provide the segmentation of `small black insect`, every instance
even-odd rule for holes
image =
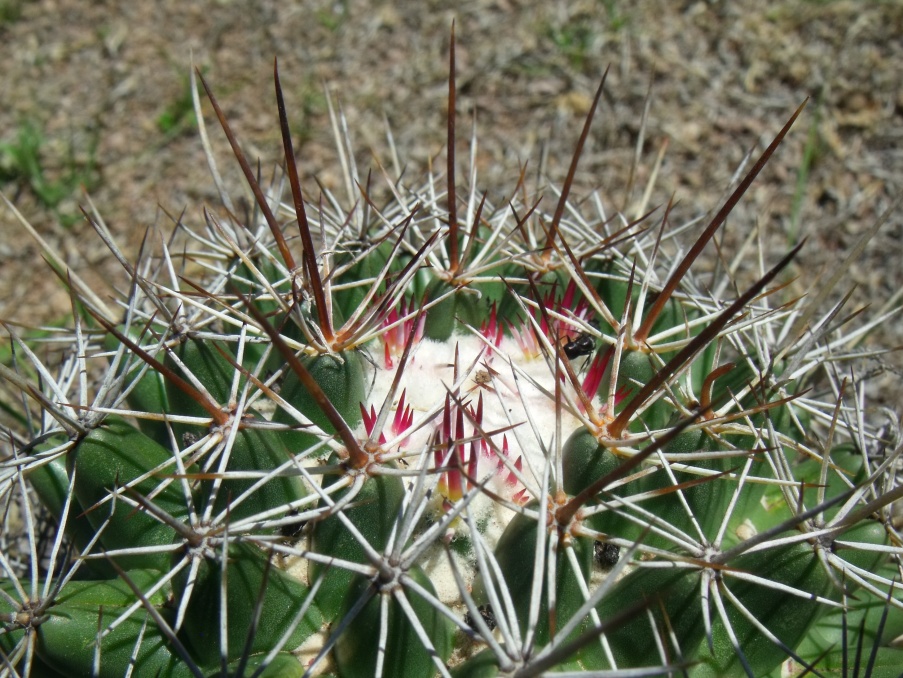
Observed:
[[[285,539],[291,541],[297,541],[301,537],[307,521],[302,520],[297,522],[287,523],[280,528],[280,535]],[[287,517],[298,515],[300,511],[294,510],[287,513]]]
[[[567,342],[563,347],[563,350],[568,359],[572,360],[579,357],[591,354],[595,348],[595,343],[594,338],[590,335],[582,332],[575,340]]]
[[[613,544],[594,541],[594,557],[596,562],[604,569],[609,569],[616,565],[620,556],[620,546]]]
[[[490,631],[494,630],[497,626],[497,622],[493,611],[489,603],[478,606],[478,611],[483,620],[486,624]],[[470,627],[475,628],[473,619],[469,612],[465,614],[464,621]]]

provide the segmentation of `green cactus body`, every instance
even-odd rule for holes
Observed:
[[[839,535],[835,540],[885,547],[889,545],[890,541],[886,526],[881,522],[873,520],[865,520]],[[854,566],[867,571],[874,571],[882,561],[886,560],[886,553],[878,550],[867,550],[853,546],[844,548],[841,544],[834,543],[832,547],[834,551],[840,558]]]
[[[123,360],[118,373],[124,378],[123,391],[127,390],[126,404],[129,409],[137,412],[161,415],[171,411],[168,400],[166,382],[162,375],[150,366],[145,366],[139,359]],[[148,418],[138,418],[137,423],[142,432],[163,445],[169,445],[169,432],[165,423],[159,420]],[[109,332],[104,335],[103,346],[108,351],[117,352],[122,344],[116,334]],[[132,341],[141,343],[141,334],[133,329],[131,330],[120,324],[116,331],[124,334]],[[123,355],[128,356],[128,352],[124,351]]]
[[[383,272],[396,273],[401,270],[410,257],[396,251],[393,258],[393,242],[385,241],[370,248],[366,253],[360,252],[349,252],[337,258],[336,267],[346,265],[345,258],[350,266],[339,275],[341,282],[359,283],[334,296],[340,314],[345,318],[351,317],[359,308],[366,298],[367,288],[363,281],[375,279]],[[358,261],[351,263],[353,257]],[[415,297],[417,293],[416,287],[414,291]]]
[[[354,507],[343,510],[344,514],[373,548],[379,551],[385,547],[395,525],[397,515],[404,497],[403,484],[398,476],[386,475],[376,475],[366,479],[353,499]],[[368,562],[365,549],[351,533],[338,516],[330,516],[314,524],[311,540],[312,548],[318,553],[357,563]],[[308,578],[313,581],[323,577],[318,596],[318,603],[326,620],[332,620],[337,615],[344,596],[354,577],[354,573],[337,565],[333,567],[311,559]],[[331,498],[337,502],[346,494],[346,490],[342,490]]]
[[[114,630],[101,638],[98,652],[96,645],[98,632],[114,621],[135,600],[131,588],[122,580],[92,582],[71,582],[57,599],[46,620],[39,626],[37,648],[38,655],[50,666],[66,675],[97,675],[103,678],[123,676],[131,664],[140,675],[153,675],[168,678],[180,678],[193,675],[188,667],[172,649],[167,639],[146,612],[140,608]],[[147,589],[156,579],[157,573],[145,571],[132,571],[129,576],[139,588]],[[169,614],[162,606],[163,598],[159,595],[149,600],[165,618]]]
[[[204,674],[205,678],[242,678],[251,675],[261,678],[302,678],[305,674],[305,668],[292,653],[276,653],[273,659],[269,660],[267,655],[258,655],[240,659],[229,663],[224,673],[220,667],[210,670]]]
[[[674,483],[661,466],[645,462],[644,467],[654,471],[638,479],[618,486],[608,493],[609,499],[628,498],[645,493],[661,492],[660,496],[652,496],[637,503],[664,523],[684,532],[695,533],[692,516],[708,538],[712,538],[720,525],[734,490],[734,484],[721,478],[704,481],[705,476],[690,472],[674,470]],[[587,429],[579,429],[569,439],[563,448],[564,490],[570,495],[575,495],[599,479],[614,471],[625,461],[598,442]],[[592,528],[609,536],[634,541],[641,539],[644,544],[667,549],[674,546],[669,538],[659,534],[646,532],[646,521],[626,518],[626,510],[611,509],[591,515],[586,521]],[[684,453],[702,453],[716,450],[717,443],[701,428],[683,432],[662,450],[672,458]],[[685,463],[695,468],[719,472],[727,470],[732,458],[709,460],[689,460]],[[678,499],[676,484],[689,483],[703,481],[681,490],[687,506]]]
[[[136,382],[127,399],[129,407],[136,411],[157,414],[167,413],[172,411],[169,405],[165,384],[161,375],[152,369],[148,369]],[[170,439],[169,432],[164,422],[157,420],[141,418],[137,420],[140,430],[146,435],[163,445],[169,444]]]
[[[741,580],[723,582],[751,614],[788,647],[795,649],[824,608],[813,597],[827,595],[832,585],[812,546],[805,541],[787,546],[743,555],[730,563],[731,568],[750,573],[801,591],[809,597],[801,597],[776,588],[768,588],[762,584]],[[754,675],[766,675],[786,658],[786,652],[766,638],[759,629],[729,602],[725,602],[728,619]],[[692,671],[694,678],[742,674],[742,666],[722,620],[713,621],[713,650],[710,654],[705,643],[701,655],[702,663]]]
[[[75,495],[86,510],[88,519],[95,530],[102,529],[101,542],[106,550],[170,545],[175,534],[174,528],[128,503],[131,494],[123,490],[121,498],[94,506],[109,498],[112,489],[127,486],[173,518],[184,519],[187,515],[186,499],[181,485],[174,481],[161,489],[159,477],[178,472],[170,452],[129,424],[120,420],[109,419],[104,425],[92,431],[70,451],[68,465],[71,473],[75,473]],[[118,556],[116,562],[125,569],[150,567],[162,570],[168,569],[169,557],[167,553],[139,554]],[[136,484],[130,483],[143,476],[148,476]]]
[[[574,572],[570,561],[564,554],[564,545],[560,544],[551,557],[556,557],[555,607],[553,612],[549,605],[549,582],[544,582],[539,616],[533,629],[536,647],[541,647],[547,644],[557,635],[557,631],[569,621],[585,601],[578,582],[578,577],[587,582],[592,568],[593,550],[592,540],[575,537],[568,540],[576,555],[580,568],[580,574]],[[535,559],[537,532],[540,527],[535,519],[518,514],[511,521],[499,540],[495,553],[500,570],[513,600],[517,618],[523,633],[528,629],[529,610],[535,570],[528,565]],[[589,620],[588,616],[568,638],[575,637],[588,628]],[[538,505],[530,504],[528,508],[537,509]]]
[[[874,651],[881,656],[876,666],[886,668],[894,665],[889,660],[895,656],[899,661],[898,640],[903,633],[903,613],[898,600],[881,598],[864,589],[857,589],[854,598],[848,596],[845,607],[831,609],[822,615],[797,649],[798,656],[805,662],[813,664],[820,673],[843,675],[844,659],[844,647],[847,655],[846,665],[848,674],[856,664],[856,655],[861,656],[863,665]],[[789,675],[800,675],[804,669],[802,665],[794,660],[788,660],[783,667]],[[883,576],[894,578],[897,569],[886,563],[879,571]]]
[[[339,678],[369,678],[376,675],[378,639],[382,626],[380,606],[382,596],[392,596],[391,591],[373,595],[350,623],[347,631],[337,641],[335,659]],[[388,601],[387,642],[382,656],[383,666],[382,675],[402,675],[414,678],[428,678],[436,674],[436,667],[428,650],[418,637],[414,625],[394,596]],[[407,588],[404,595],[430,641],[440,662],[446,662],[452,650],[452,628],[449,621],[411,589]],[[356,577],[346,591],[340,618],[371,588],[371,582],[363,577]],[[429,592],[435,593],[428,577],[415,567],[407,574]]]
[[[563,448],[563,489],[569,496],[575,496],[598,480],[615,472],[623,460],[599,443],[595,436],[584,427],[574,432],[566,442]],[[608,536],[634,541],[643,533],[644,528],[625,517],[622,512],[615,510],[606,510],[587,517],[586,522],[589,527]],[[622,497],[631,494],[630,488],[636,487],[637,483],[629,483],[613,490],[608,496]],[[591,509],[598,502],[590,500],[586,507]]]
[[[172,352],[202,386],[217,405],[224,407],[228,405],[235,369],[220,351],[227,352],[225,348],[213,342],[208,343],[194,338],[185,338]],[[209,411],[191,395],[181,389],[171,381],[167,381],[167,396],[172,410],[184,416],[209,417]],[[197,426],[175,425],[173,429],[180,433],[187,432],[199,434]],[[178,373],[182,374],[176,362],[167,354],[166,365]]]
[[[290,457],[283,438],[271,430],[246,428],[238,431],[229,450],[229,459],[226,465],[225,478],[217,494],[213,509],[217,513],[228,510],[229,518],[233,521],[251,517],[302,500],[308,493],[303,479],[289,469],[289,475],[283,475],[270,479],[251,493],[246,495],[258,482],[255,478],[229,478],[230,472],[254,471],[259,472],[271,471],[285,464]],[[204,481],[204,487],[212,487],[212,481]],[[241,502],[232,501],[242,496]]]
[[[691,567],[640,567],[624,577],[597,607],[601,619],[607,619],[644,601],[648,601],[654,627],[645,611],[639,609],[633,618],[604,633],[616,665],[620,669],[654,666],[660,661],[657,648],[661,642],[669,660],[692,657],[705,636],[699,593],[701,584],[700,571]],[[591,669],[613,669],[603,649],[597,643],[580,651],[580,659]],[[676,647],[670,640],[672,632]]]
[[[294,649],[319,629],[322,619],[316,606],[310,605],[308,588],[273,563],[268,567],[266,555],[254,545],[238,542],[230,545],[225,576],[222,564],[207,559],[202,563],[190,594],[191,600],[181,634],[200,664],[210,666],[218,665],[223,654],[230,661],[269,652],[295,624],[284,646]],[[174,581],[177,597],[187,595],[187,574]],[[221,645],[220,626],[224,625],[228,651]],[[297,615],[306,603],[309,607],[301,618]]]
[[[55,457],[49,461],[27,470],[26,476],[44,506],[55,516],[63,517],[63,511],[69,491],[70,479],[66,466],[66,460],[62,457]],[[76,497],[72,498],[66,518],[66,532],[80,549],[86,549],[96,532]],[[96,570],[95,575],[108,577],[113,576],[114,572],[105,561],[92,560],[85,563],[88,568]],[[48,451],[56,446],[49,443],[42,448]]]
[[[809,458],[802,460],[795,469],[795,476],[804,484],[802,496],[807,505],[816,505],[821,494],[828,500],[838,496],[850,487],[863,481],[867,470],[863,463],[862,455],[845,447],[832,449],[827,459],[828,467],[824,485],[822,481],[822,472],[823,462],[817,459]],[[826,522],[832,520],[840,507],[834,506],[825,511],[824,518]]]
[[[852,650],[845,654],[843,650],[832,650],[820,656],[816,669],[819,674],[827,677],[856,675],[854,671],[859,671],[861,676],[866,670],[869,678],[899,678],[903,661],[903,650],[896,648],[882,647],[875,650],[874,659],[869,651],[858,656]],[[792,677],[805,675],[806,668],[793,666],[788,675]]]
[[[675,470],[674,474],[677,484],[698,481],[697,484],[682,489],[682,493],[690,512],[668,495],[662,498],[662,503],[668,503],[673,513],[667,513],[668,508],[663,506],[660,512],[655,509],[651,509],[668,523],[686,532],[692,532],[694,528],[690,516],[695,520],[707,541],[712,541],[721,525],[736,486],[733,482],[722,477],[706,476]],[[678,457],[682,453],[720,452],[718,440],[712,436],[703,428],[683,432],[664,448],[664,452]],[[687,464],[695,468],[721,473],[729,471],[738,463],[734,457],[715,459],[701,459],[687,460]]]
[[[363,366],[359,354],[353,351],[341,353],[340,358],[324,355],[308,358],[302,361],[328,398],[350,427],[361,421],[360,404],[366,400],[366,392]],[[314,423],[317,431],[323,431],[331,434],[336,431],[308,390],[294,373],[290,372],[285,378],[280,395]],[[290,424],[297,424],[285,410],[278,409],[274,416],[274,421]],[[302,433],[298,438],[302,445],[311,437]]]
[[[286,463],[290,459],[288,444],[297,445],[299,440],[312,442],[316,439],[306,434],[295,437],[292,431],[279,436],[268,430],[241,426],[228,450],[228,461],[225,466],[226,478],[219,490],[213,507],[216,512],[223,512],[228,506],[230,519],[235,520],[249,517],[303,499],[307,493],[304,482],[296,475],[280,476],[268,481],[253,494],[233,506],[230,501],[255,485],[256,479],[228,479],[228,473],[246,471],[263,472],[270,471]],[[228,406],[235,369],[224,355],[224,348],[189,338],[179,344],[174,352],[178,359],[204,387],[215,403],[221,406]],[[167,382],[168,397],[175,411],[183,415],[205,417],[210,414],[203,405],[173,382]],[[173,427],[178,432],[198,435],[197,427],[182,425]],[[203,480],[202,485],[206,495],[214,485],[213,480]],[[209,472],[218,469],[218,458],[208,462]],[[174,371],[178,371],[175,363],[167,353],[167,362]],[[227,444],[228,431],[223,431],[223,443]]]
[[[621,462],[619,458],[601,444],[587,428],[581,427],[572,434],[564,444],[562,453],[563,475],[563,489],[569,496],[575,496],[600,479],[615,472]]]
[[[498,658],[488,649],[476,655],[454,668],[451,672],[452,678],[497,678],[499,674]]]
[[[645,350],[628,350],[623,353],[617,374],[617,387],[633,394],[653,378],[657,371],[657,356]],[[644,412],[642,417],[635,418],[630,425],[631,431],[635,433],[641,433],[647,430],[655,430],[663,428],[667,425],[671,412],[662,403],[654,403]]]
[[[450,338],[456,329],[466,326],[478,326],[487,315],[488,304],[480,299],[478,295],[470,292],[457,292],[451,295],[447,296],[430,308],[428,317],[429,321],[426,326],[426,336],[430,339],[437,341],[444,341]],[[425,296],[428,301],[435,301],[453,289],[443,280],[437,279],[427,288]]]
[[[256,300],[260,310],[269,317],[276,315],[278,319],[277,324],[281,325],[284,318],[281,315],[282,306],[277,299],[273,298],[268,291],[263,292],[259,286],[264,280],[278,292],[279,287],[278,283],[283,277],[272,259],[258,258],[253,261],[256,272],[249,266],[247,261],[234,261],[235,272],[232,277],[233,285],[238,292],[245,295],[261,293]],[[246,358],[259,358],[262,351],[255,351],[253,356],[246,354]],[[264,343],[257,347],[267,347]],[[269,298],[260,299],[264,295]]]

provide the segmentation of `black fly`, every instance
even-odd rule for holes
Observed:
[[[496,619],[493,610],[489,604],[482,604],[477,609],[490,631],[494,630],[497,625]],[[464,621],[470,627],[474,628],[474,621],[469,612],[465,614]]]
[[[595,561],[604,569],[609,569],[616,565],[620,556],[620,547],[614,544],[594,541],[594,553]]]
[[[585,356],[591,354],[595,348],[595,342],[593,337],[586,333],[581,333],[575,340],[567,342],[563,347],[563,350],[568,359],[572,360],[581,356]]]
[[[307,521],[302,520],[297,522],[287,523],[280,528],[280,535],[288,541],[297,541],[301,537]],[[287,517],[298,515],[300,511],[294,510],[287,512]]]

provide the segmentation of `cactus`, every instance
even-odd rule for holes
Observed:
[[[223,192],[223,212],[206,211],[201,227],[179,222],[177,237],[129,262],[115,246],[98,214],[87,216],[128,273],[128,288],[111,302],[69,273],[75,325],[57,338],[71,346],[58,364],[44,364],[26,340],[8,326],[15,362],[0,369],[11,390],[0,477],[4,527],[0,545],[0,675],[197,676],[529,676],[561,671],[704,676],[846,671],[857,662],[877,676],[899,659],[891,641],[903,631],[900,578],[903,549],[892,511],[903,492],[891,479],[899,454],[864,416],[863,393],[844,364],[863,335],[886,315],[849,330],[840,303],[821,313],[822,294],[788,300],[784,286],[797,246],[742,289],[730,277],[697,279],[691,267],[777,148],[803,108],[796,111],[687,250],[666,254],[676,236],[665,209],[661,215],[588,214],[568,200],[577,165],[605,81],[600,86],[552,212],[520,183],[508,203],[495,208],[470,185],[463,196],[456,175],[454,39],[452,33],[446,184],[435,175],[413,188],[400,178],[389,182],[391,200],[378,205],[350,156],[343,156],[349,186],[360,187],[346,207],[331,193],[303,195],[277,71],[275,81],[290,198],[259,181],[206,83],[208,97],[257,202],[244,220]]]

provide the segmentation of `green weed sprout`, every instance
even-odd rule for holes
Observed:
[[[71,226],[79,217],[61,212],[60,205],[74,194],[80,186],[89,189],[97,184],[99,176],[95,158],[95,143],[91,143],[86,161],[79,161],[75,156],[75,147],[69,146],[59,178],[50,179],[41,154],[46,141],[41,127],[32,120],[25,120],[19,125],[15,141],[0,143],[0,182],[16,184],[16,191],[29,190],[41,206],[49,210],[67,227]]]
[[[70,345],[59,365],[46,365],[10,325],[11,360],[0,367],[9,393],[0,476],[0,674],[12,676],[390,676],[687,675],[692,676],[895,675],[902,663],[901,541],[892,508],[903,492],[891,479],[902,448],[868,422],[862,386],[847,366],[857,342],[887,315],[855,324],[841,303],[820,310],[844,270],[809,295],[788,300],[786,272],[800,246],[770,264],[744,289],[730,275],[752,256],[744,249],[712,279],[694,276],[693,265],[800,115],[797,109],[708,223],[672,227],[669,206],[632,219],[606,210],[598,196],[575,206],[568,197],[602,89],[600,85],[556,202],[539,201],[521,180],[506,203],[495,206],[477,192],[475,167],[463,189],[456,174],[454,45],[451,41],[447,169],[418,183],[387,177],[390,199],[379,204],[354,161],[347,132],[337,134],[350,199],[303,193],[277,71],[275,81],[285,158],[285,180],[263,185],[206,84],[202,83],[254,197],[255,210],[243,217],[223,190],[222,209],[180,221],[172,240],[150,232],[136,262],[123,257],[97,213],[86,216],[126,271],[128,283],[112,297],[67,274],[75,321],[55,338]],[[685,250],[677,236],[692,230],[700,232]]]

